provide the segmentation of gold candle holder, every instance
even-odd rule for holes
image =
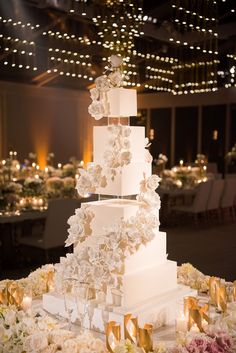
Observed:
[[[132,314],[126,314],[124,317],[124,337],[125,339],[129,339],[132,343],[137,344],[138,325],[138,322],[137,317],[132,317]]]
[[[204,332],[203,324],[206,323],[210,323],[210,320],[207,314],[209,309],[209,305],[207,304],[201,307],[198,303],[198,299],[194,297],[187,297],[185,298],[184,299],[184,313],[185,317],[187,320],[187,327],[188,331],[191,330],[192,326],[195,324],[198,328],[200,332]]]
[[[194,297],[190,296],[184,298],[184,315],[187,321],[187,327],[188,331],[190,330],[193,324],[193,319],[191,314],[190,316],[190,311],[198,306],[198,299]]]
[[[0,304],[9,305],[14,305],[18,308],[20,308],[23,298],[24,293],[24,289],[20,287],[17,283],[13,281],[10,281],[6,283],[5,287],[3,287],[0,291]]]
[[[216,305],[216,293],[217,289],[220,285],[220,279],[216,277],[211,277],[209,281],[209,292],[210,300],[210,304],[215,305]]]
[[[138,346],[144,349],[146,353],[154,351],[153,350],[153,325],[149,324],[145,324],[143,328],[139,328],[139,333]]]
[[[226,312],[227,308],[227,294],[225,285],[220,285],[220,286],[216,288],[216,306],[218,311],[221,312]]]
[[[120,342],[121,337],[121,333],[120,324],[119,324],[115,321],[111,321],[107,323],[106,330],[106,346],[108,351],[112,353],[114,352],[114,350],[119,342]]]
[[[54,271],[49,271],[47,278],[46,284],[47,292],[52,292],[54,289]]]
[[[236,301],[236,279],[233,283],[233,287],[232,291],[233,301]]]

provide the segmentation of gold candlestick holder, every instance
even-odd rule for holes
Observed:
[[[216,277],[211,277],[209,281],[209,292],[210,300],[210,304],[215,305],[216,305],[216,293],[217,289],[220,285],[220,279]]]
[[[125,339],[129,339],[132,343],[137,344],[138,326],[138,322],[137,317],[132,317],[132,314],[126,314],[124,317],[124,337]]]
[[[227,294],[225,285],[220,285],[220,286],[216,288],[216,293],[215,297],[216,303],[216,310],[219,312],[226,312],[227,308]]]
[[[203,324],[206,323],[210,323],[210,320],[207,314],[209,309],[209,305],[207,304],[201,307],[198,303],[198,299],[194,297],[187,297],[185,298],[184,299],[184,314],[187,321],[187,327],[188,331],[190,331],[193,325],[196,325],[200,332],[204,332]]]
[[[106,330],[106,346],[108,351],[112,353],[114,352],[114,350],[119,342],[120,342],[121,336],[121,331],[120,324],[119,324],[115,321],[111,321],[107,323]]]
[[[233,283],[233,287],[232,291],[233,301],[236,301],[236,279]]]
[[[144,349],[146,353],[154,351],[153,350],[153,325],[149,324],[145,324],[143,328],[139,328],[139,333],[138,346]]]

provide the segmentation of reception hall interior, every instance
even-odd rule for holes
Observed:
[[[233,0],[0,0],[0,352],[129,353],[154,352],[158,353],[236,352],[236,54],[236,4]],[[22,335],[16,325],[30,318],[31,324],[25,322]],[[9,322],[10,312],[15,314],[14,324]],[[42,318],[44,327],[37,322]]]

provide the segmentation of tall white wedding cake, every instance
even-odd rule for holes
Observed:
[[[107,310],[109,320],[123,321],[123,315],[129,313],[139,316],[139,320],[152,323],[157,326],[172,320],[175,316],[176,305],[179,299],[192,293],[188,288],[177,285],[177,266],[176,262],[168,260],[166,252],[166,233],[159,231],[159,219],[160,199],[156,191],[160,178],[156,175],[151,175],[151,166],[152,158],[148,150],[149,142],[145,135],[145,127],[129,126],[129,116],[137,116],[137,95],[136,90],[123,88],[122,59],[118,56],[110,56],[110,74],[99,77],[95,80],[96,87],[90,90],[92,101],[88,111],[96,120],[107,117],[107,125],[94,127],[93,136],[93,150],[94,162],[85,169],[81,169],[77,185],[78,194],[82,197],[89,193],[99,194],[99,200],[82,204],[68,220],[69,228],[66,246],[73,246],[73,253],[68,254],[56,266],[57,292],[44,295],[43,302],[45,309],[53,313],[60,311],[63,316],[63,302],[60,292],[60,284],[63,278],[71,278],[79,283],[86,283],[100,294],[95,306],[92,327],[103,331],[103,312]]]

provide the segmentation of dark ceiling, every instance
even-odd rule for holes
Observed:
[[[109,56],[108,51],[101,44],[101,39],[98,34],[99,29],[92,19],[101,12],[102,17],[106,8],[106,2],[118,0],[0,0],[0,79],[42,86],[49,86],[64,87],[76,89],[87,89],[96,77],[102,73],[105,65],[104,58]],[[138,79],[141,84],[140,91],[149,91],[150,87],[146,85],[145,67],[149,64],[149,55],[157,56],[161,58],[178,58],[178,49],[174,43],[170,42],[170,37],[174,37],[176,29],[173,19],[173,12],[172,5],[179,1],[157,0],[136,1],[142,4],[143,12],[142,16],[144,20],[140,27],[144,34],[134,39],[135,50],[143,55],[136,58],[135,64],[138,69]],[[217,69],[218,74],[217,81],[218,86],[224,86],[233,79],[230,73],[236,54],[236,35],[235,0],[217,0],[218,23],[215,27],[218,33],[218,53],[217,57],[219,61]],[[59,62],[55,62],[54,56],[58,56],[56,50],[60,52],[63,59],[68,55],[78,55],[80,62],[78,71],[73,71],[72,66],[77,64],[64,63],[63,72]],[[207,0],[194,0],[199,3]],[[158,60],[155,65],[158,71]],[[229,55],[234,56],[230,60]],[[17,37],[20,41],[16,42]]]

